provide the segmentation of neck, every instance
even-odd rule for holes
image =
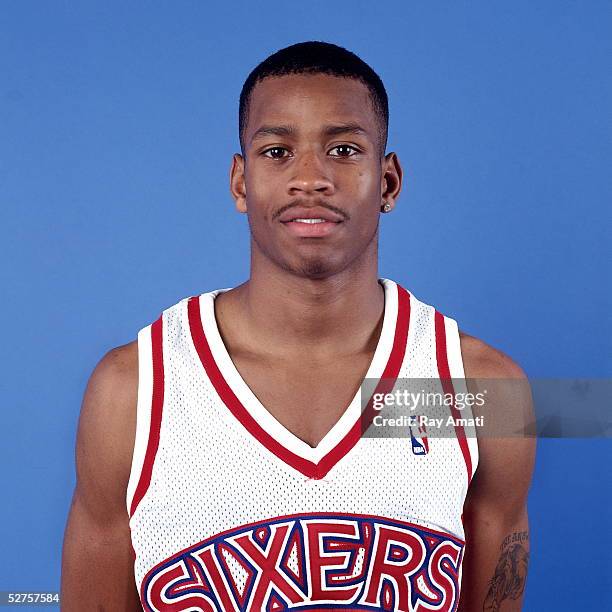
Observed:
[[[368,258],[366,264],[351,267],[340,273],[324,279],[308,279],[270,265],[252,265],[250,279],[230,292],[219,295],[218,314],[225,311],[225,316],[219,318],[231,318],[234,341],[239,338],[240,349],[248,351],[273,352],[278,355],[307,357],[313,359],[328,359],[337,356],[373,350],[378,340],[384,312],[384,289],[379,283],[376,258]]]

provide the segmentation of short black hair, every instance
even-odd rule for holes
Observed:
[[[362,82],[369,89],[374,111],[378,115],[380,126],[380,147],[382,155],[386,149],[389,117],[388,98],[383,82],[375,71],[365,62],[355,54],[344,48],[331,43],[320,41],[307,41],[291,45],[272,54],[253,69],[245,81],[241,91],[239,105],[239,133],[240,143],[243,154],[245,150],[244,135],[248,117],[250,98],[255,85],[267,77],[276,77],[295,74],[327,74],[333,76],[356,79]]]

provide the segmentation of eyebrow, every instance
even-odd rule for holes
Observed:
[[[324,130],[324,134],[328,136],[332,136],[344,134],[368,135],[368,131],[356,123],[342,123],[344,124],[331,125],[327,126]]]
[[[277,126],[269,125],[264,125],[256,130],[251,138],[251,142],[255,141],[256,139],[271,135],[276,136],[291,136],[296,132],[292,126],[281,125]]]
[[[267,136],[281,136],[286,137],[293,136],[296,131],[294,127],[289,125],[264,125],[257,129],[251,138],[251,142]],[[326,125],[322,132],[326,136],[335,136],[345,134],[352,134],[368,136],[368,131],[358,124],[352,122],[348,123]]]

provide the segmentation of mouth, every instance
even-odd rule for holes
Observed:
[[[329,236],[338,231],[347,217],[342,211],[334,209],[328,206],[307,206],[299,205],[291,207],[286,210],[279,216],[279,220],[282,224],[293,236],[301,238],[323,238]]]
[[[308,224],[327,223],[338,223],[335,221],[331,221],[327,219],[315,217],[316,218],[296,218],[287,222],[290,223],[304,223]]]
[[[293,235],[297,237],[308,238],[322,238],[330,235],[338,229],[342,225],[342,221],[332,221],[320,217],[308,218],[301,218],[297,218],[282,222],[283,226]]]

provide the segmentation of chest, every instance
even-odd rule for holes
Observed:
[[[274,360],[242,356],[234,356],[233,361],[242,378],[266,410],[290,432],[314,448],[340,418],[358,392],[372,358],[372,353],[364,353],[323,362],[315,363],[305,355],[303,359],[289,360]]]

